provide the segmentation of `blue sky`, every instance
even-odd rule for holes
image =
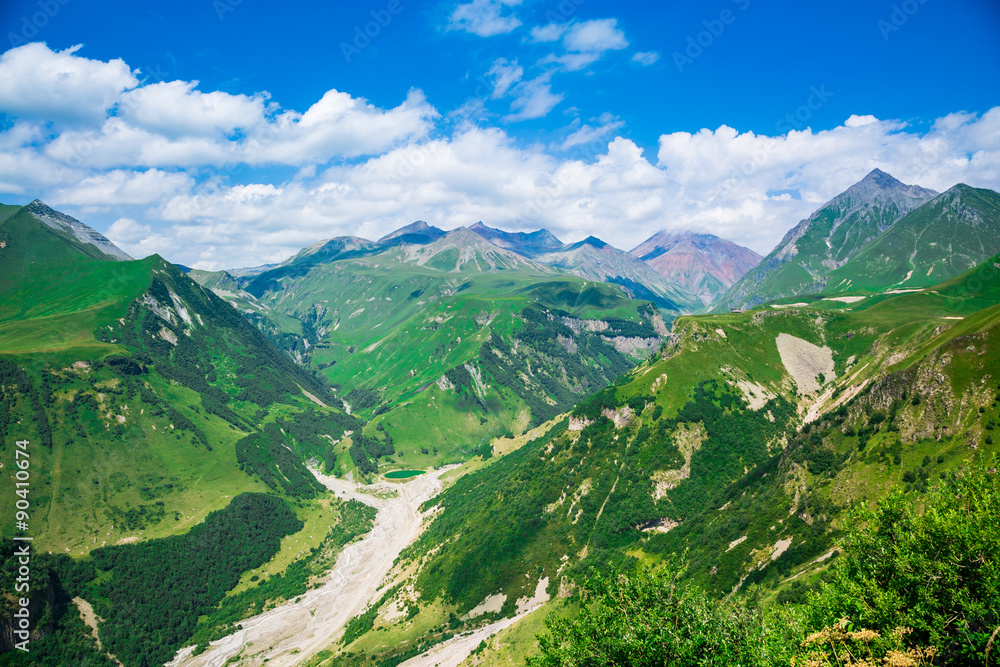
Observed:
[[[315,240],[341,234],[376,236],[418,218],[449,228],[477,221],[512,229],[548,228],[568,242],[592,233],[628,250],[661,227],[709,230],[765,252],[799,219],[877,166],[905,180],[942,190],[959,181],[1000,189],[1000,4],[986,0],[808,3],[725,0],[690,3],[616,3],[599,0],[387,0],[329,3],[206,0],[174,2],[5,1],[0,8],[0,112],[6,113],[0,141],[0,201],[16,203],[38,196],[106,232],[134,256],[157,252],[175,261],[211,268],[276,261]]]

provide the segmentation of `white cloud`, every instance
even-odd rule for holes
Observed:
[[[512,94],[516,97],[511,103],[511,112],[505,119],[511,121],[520,121],[544,117],[558,104],[564,99],[565,95],[552,92],[550,81],[550,74],[546,73],[530,80],[520,83],[512,89]]]
[[[56,205],[67,203],[79,206],[107,206],[146,205],[156,203],[176,193],[189,191],[194,184],[194,179],[185,173],[169,173],[154,169],[141,172],[119,170],[101,173],[86,178],[76,185],[56,190],[49,198],[49,202]]]
[[[426,136],[438,114],[419,91],[411,91],[399,106],[385,110],[333,89],[303,113],[278,109],[265,92],[249,96],[197,90],[197,82],[173,81],[140,86],[127,65],[118,59],[106,63],[77,56],[78,47],[56,53],[43,44],[29,44],[0,55],[0,109],[18,118],[13,127],[0,134],[0,151],[6,151],[10,164],[36,159],[17,152],[37,152],[45,157],[47,170],[142,168],[188,168],[242,163],[302,166],[327,163],[332,159],[377,154],[399,144]],[[7,180],[0,165],[0,181],[7,192],[18,192],[44,178],[26,171]],[[49,125],[53,121],[61,125],[53,130]]]
[[[68,127],[52,124],[48,117],[24,115],[0,134],[0,190],[26,198],[38,196],[99,227],[93,217],[108,216],[110,238],[135,257],[156,251],[171,260],[206,269],[279,261],[318,239],[347,234],[374,238],[419,218],[448,229],[480,220],[495,226],[524,230],[546,227],[568,242],[594,234],[621,248],[632,247],[662,227],[696,227],[766,252],[799,220],[877,166],[906,182],[943,190],[959,182],[1000,190],[1000,106],[981,114],[958,112],[937,119],[922,133],[902,122],[856,114],[830,130],[797,129],[768,137],[727,127],[661,135],[656,156],[645,155],[632,141],[616,136],[622,125],[614,115],[572,121],[549,152],[539,144],[521,148],[503,131],[466,122],[437,123],[438,112],[415,90],[398,106],[384,110],[342,91],[330,91],[303,113],[277,107],[264,93],[245,96],[197,90],[194,83],[151,84],[149,98],[110,86],[83,94],[91,106]],[[553,70],[526,80],[518,63],[497,60],[491,70],[494,89],[512,100],[509,121],[545,116],[563,99],[550,85]],[[289,165],[296,174],[272,181],[266,169],[250,169],[236,185],[208,166]],[[129,73],[127,66],[91,61],[65,52],[55,55],[73,72],[103,71],[102,64]],[[31,113],[65,114],[72,102],[39,98]],[[598,30],[578,36],[577,47],[598,49],[617,42],[596,37]],[[172,118],[150,107],[154,98],[179,110]],[[569,24],[554,39],[565,40],[577,24]]]
[[[235,95],[217,91],[205,93],[195,90],[197,82],[172,81],[147,85],[125,93],[119,103],[120,114],[130,125],[172,138],[183,136],[211,136],[230,133],[239,128],[250,128],[264,123],[266,93],[253,96]]]
[[[240,144],[222,139],[196,136],[171,138],[129,125],[123,118],[110,117],[97,129],[76,130],[64,132],[44,147],[45,154],[56,162],[74,167],[105,169],[119,167],[193,167],[205,165],[221,166],[227,162],[239,159],[241,151]]]
[[[560,150],[565,151],[577,146],[594,145],[607,142],[614,132],[624,126],[624,122],[608,114],[604,114],[601,118],[597,119],[600,124],[595,127],[588,124],[579,125],[579,121],[574,121],[572,133],[558,146]]]
[[[542,60],[540,64],[557,64],[567,71],[578,71],[583,69],[592,64],[600,59],[601,54],[594,52],[586,52],[582,53],[565,53],[561,55],[551,54]]]
[[[878,119],[872,115],[865,115],[861,116],[857,115],[851,115],[845,122],[845,127],[860,127],[878,122]]]
[[[623,32],[618,28],[616,19],[600,19],[582,22],[574,25],[568,30],[563,38],[563,44],[569,51],[602,53],[606,51],[623,49],[628,46],[628,42]]]
[[[523,23],[513,14],[505,12],[505,8],[520,5],[523,0],[472,0],[472,2],[458,5],[450,16],[449,29],[463,30],[481,37],[487,37],[511,32]]]
[[[638,52],[633,55],[632,60],[634,62],[644,66],[649,66],[655,64],[660,58],[660,53],[653,51],[647,52]]]
[[[229,163],[293,165],[323,164],[336,157],[352,157],[383,152],[400,142],[426,136],[438,114],[419,91],[411,91],[404,102],[393,109],[383,110],[349,94],[331,90],[305,112],[284,111],[265,123],[262,116],[238,138],[230,139],[221,133],[242,126],[242,118],[251,118],[246,108],[250,104],[233,105],[234,111],[227,120],[219,114],[202,116],[200,127],[195,127],[197,114],[181,120],[181,113],[167,134],[129,124],[130,117],[109,117],[99,129],[79,130],[64,133],[49,144],[45,151],[51,158],[73,166],[81,165],[99,168],[122,167],[192,167],[202,165],[220,166]],[[197,97],[189,103],[193,106],[204,102],[203,97]],[[186,125],[191,134],[177,134]]]
[[[537,42],[551,42],[559,40],[565,33],[570,24],[561,24],[551,23],[544,26],[537,26],[532,29],[530,34],[533,40]]]
[[[344,233],[374,238],[419,218],[447,229],[481,220],[500,228],[528,230],[545,227],[567,242],[594,234],[621,248],[633,247],[660,228],[696,228],[726,237],[766,254],[789,228],[877,166],[905,181],[943,190],[960,181],[1000,190],[1000,107],[981,116],[955,115],[942,118],[924,136],[908,131],[895,121],[882,121],[819,132],[797,131],[781,136],[763,136],[727,128],[663,135],[655,163],[628,139],[613,137],[618,119],[608,116],[574,129],[567,158],[555,158],[538,147],[520,148],[501,130],[468,128],[452,136],[398,147],[358,165],[331,166],[310,181],[285,183],[280,187],[229,188],[192,192],[174,197],[158,214],[176,222],[169,233],[177,261],[212,268],[280,261],[313,241]],[[215,248],[209,256],[193,250],[201,242]],[[801,200],[780,193],[798,191]],[[606,138],[601,150],[594,142]]]
[[[431,119],[438,117],[438,112],[428,104],[422,92],[413,89],[402,104],[388,111],[380,109],[346,93],[332,90],[303,114],[288,112],[278,115],[274,122],[252,135],[244,150],[243,159],[250,164],[270,163],[300,165],[311,163],[324,163],[334,156],[352,157],[383,152],[401,141],[425,137],[431,129]]]
[[[626,48],[629,43],[624,34],[617,26],[617,19],[596,19],[582,22],[573,22],[565,24],[551,24],[533,29],[531,34],[535,41],[550,42],[562,39],[562,45],[566,52],[562,54],[551,54],[540,62],[544,63],[556,63],[569,71],[578,71],[597,61],[607,52]]]
[[[126,64],[120,59],[105,62],[74,56],[82,44],[55,53],[43,43],[31,43],[7,51],[0,56],[0,110],[19,118],[39,118],[58,123],[100,122],[122,92],[138,85],[138,80]]]
[[[524,71],[522,67],[518,66],[517,61],[509,61],[503,58],[495,60],[487,74],[493,81],[494,85],[494,89],[491,95],[492,99],[497,99],[501,98],[507,94],[511,87],[522,79]]]
[[[123,217],[115,221],[105,233],[106,237],[132,257],[141,258],[154,254],[159,254],[164,257],[170,257],[176,253],[173,240],[161,234],[155,233],[149,224],[141,224],[132,218]]]

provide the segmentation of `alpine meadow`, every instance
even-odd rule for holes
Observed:
[[[801,6],[737,0],[675,4],[597,0],[374,0],[357,3],[123,2],[10,0],[0,13],[0,457],[0,667],[861,667],[1000,666],[1000,315],[1000,8],[978,0]]]

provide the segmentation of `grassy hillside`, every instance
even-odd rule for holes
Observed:
[[[1000,417],[1000,301],[995,282],[1000,256],[974,270],[927,291],[874,297],[854,303],[819,301],[816,306],[763,309],[747,313],[679,318],[663,351],[608,388],[584,401],[545,434],[480,471],[463,477],[431,503],[441,510],[399,566],[423,601],[437,600],[424,626],[442,622],[456,633],[494,616],[466,617],[470,611],[492,598],[505,616],[544,579],[550,596],[570,594],[591,568],[659,563],[673,554],[686,554],[686,577],[717,597],[757,585],[783,601],[802,599],[835,559],[847,509],[896,489],[917,504],[934,479],[949,479],[997,450],[993,435]],[[388,659],[394,651],[383,650],[377,659]]]
[[[783,297],[822,292],[828,275],[855,257],[874,239],[908,213],[938,193],[913,185],[906,185],[877,168],[859,182],[827,203],[789,231],[775,249],[724,294],[712,307],[715,313],[755,306]],[[980,256],[980,261],[986,257],[988,253]]]
[[[234,512],[233,500],[251,493],[280,515],[287,502],[312,502],[321,487],[303,465],[306,458],[321,459],[350,431],[360,432],[364,423],[340,409],[327,382],[293,363],[232,307],[157,256],[138,261],[120,261],[42,223],[26,208],[0,211],[0,237],[5,269],[0,285],[0,452],[3,458],[0,491],[13,498],[15,488],[14,443],[27,439],[30,467],[28,530],[15,526],[13,512],[0,522],[0,534],[6,543],[14,533],[31,535],[37,556],[72,555],[56,569],[90,562],[96,552],[120,554],[129,545],[163,544],[193,531],[216,512]],[[33,641],[49,638],[56,665],[80,642],[77,624],[64,620],[75,613],[55,584],[31,590],[36,611]],[[128,570],[109,565],[97,584],[82,593],[99,609]],[[269,548],[227,573],[222,592],[237,584],[244,570],[266,563],[276,551]],[[115,649],[127,665],[146,664],[131,648]],[[114,590],[119,601],[142,594],[142,586]],[[141,548],[142,558],[155,560],[164,550]],[[135,600],[143,624],[153,612]],[[162,642],[166,647],[188,637],[178,635]],[[98,615],[111,620],[111,608],[102,608]],[[12,604],[5,587],[4,609]],[[391,445],[372,455],[391,453]],[[215,605],[207,598],[196,604]]]
[[[1000,251],[1000,194],[991,190],[974,188],[960,184],[908,214],[865,247],[863,251],[845,265],[830,273],[826,291],[837,292],[852,290],[881,290],[890,285],[895,289],[926,287],[960,274],[980,264],[985,258]]]
[[[657,348],[665,326],[658,310],[628,297],[620,288],[564,275],[491,245],[469,231],[460,230],[422,246],[377,246],[346,238],[316,245],[279,267],[242,282],[244,291],[238,294],[224,275],[190,274],[226,298],[294,358],[325,376],[337,389],[337,396],[352,413],[374,418],[365,435],[391,434],[396,452],[391,465],[420,467],[468,459],[498,437],[519,432],[566,410],[584,395],[602,387]],[[345,441],[331,460],[331,470],[357,471]]]

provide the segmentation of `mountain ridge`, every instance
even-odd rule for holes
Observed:
[[[874,169],[861,180],[828,201],[807,218],[792,227],[784,236],[777,246],[740,280],[727,290],[712,307],[715,312],[753,307],[774,299],[823,290],[826,275],[854,257],[871,241],[908,213],[938,194],[934,191],[914,185],[906,185],[879,169]]]
[[[697,295],[706,307],[760,262],[762,256],[749,249],[711,234],[688,231],[675,231],[661,230],[634,248],[629,252],[648,264],[661,275],[676,281]]]

